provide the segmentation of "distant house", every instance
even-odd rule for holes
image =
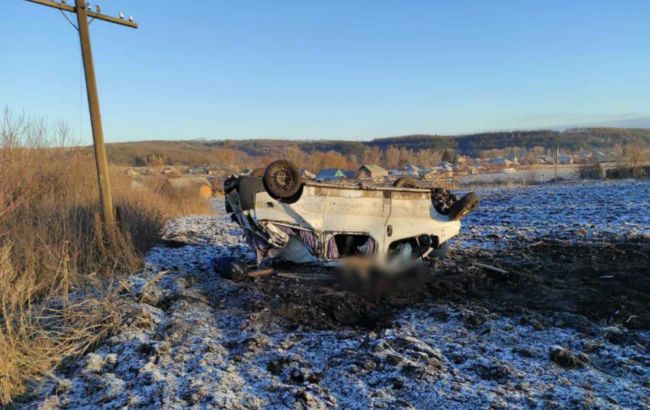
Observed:
[[[443,176],[448,177],[453,176],[454,172],[453,164],[443,161],[442,161],[439,166],[433,168],[433,170],[430,176],[425,177],[425,179],[434,179]]]
[[[407,175],[416,177],[420,175],[421,169],[415,165],[409,164],[405,166],[404,165],[403,169]]]
[[[510,167],[518,164],[517,162],[509,160],[509,159],[502,157],[498,157],[491,159],[490,162],[493,166],[494,165],[505,167]]]
[[[559,155],[557,161],[560,164],[566,165],[573,164],[573,157],[568,155]]]
[[[344,170],[345,178],[350,179],[355,179],[357,174],[357,171],[351,170]]]
[[[342,169],[336,168],[332,168],[330,169],[322,169],[316,176],[316,180],[323,181],[328,181],[342,179],[346,177],[345,173]]]
[[[441,172],[441,169],[432,167],[426,167],[428,168],[423,168],[421,173],[421,177],[426,180],[432,180],[437,178],[439,173]]]
[[[595,151],[593,155],[593,157],[597,160],[604,160],[607,156],[606,154],[600,151]]]
[[[466,156],[462,155],[461,155],[456,159],[456,163],[459,164],[467,164],[470,160],[470,158]]]
[[[580,158],[584,160],[588,160],[592,158],[593,154],[593,153],[583,150],[581,150],[579,154]]]
[[[388,171],[380,166],[372,164],[363,164],[357,171],[355,176],[359,179],[371,179],[373,180],[382,179],[388,176]]]
[[[194,175],[207,175],[209,170],[208,171],[208,167],[204,166],[196,166],[189,169],[189,174]]]
[[[519,160],[516,154],[512,151],[509,151],[511,152],[507,155],[506,159],[512,163],[515,164],[519,162]]]
[[[303,179],[313,180],[316,179],[316,175],[308,170],[307,170],[303,168],[303,169],[300,170],[300,174]]]
[[[434,173],[434,169],[431,167],[423,167],[421,168],[419,173],[420,177],[425,178],[429,175],[433,173]]]
[[[441,172],[453,172],[454,168],[454,166],[452,163],[445,161],[441,161],[439,167],[437,167],[437,171],[438,170]]]

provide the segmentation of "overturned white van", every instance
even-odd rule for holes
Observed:
[[[419,260],[444,253],[448,240],[459,233],[461,219],[478,205],[479,199],[473,192],[458,200],[446,190],[418,188],[413,180],[406,178],[399,180],[392,187],[317,183],[312,181],[302,181],[298,168],[288,161],[278,160],[269,165],[261,176],[232,176],[224,182],[226,209],[243,229],[247,242],[256,252],[258,265],[266,265],[276,260],[303,263],[336,264],[347,258],[369,258],[376,264],[394,264],[409,260]]]

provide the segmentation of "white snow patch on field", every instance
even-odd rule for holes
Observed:
[[[616,181],[543,185],[521,188],[503,188],[483,189],[476,191],[481,198],[481,205],[463,221],[463,237],[462,246],[474,246],[478,244],[489,247],[512,240],[542,238],[547,237],[578,242],[601,241],[616,241],[650,237],[650,180],[640,181]]]

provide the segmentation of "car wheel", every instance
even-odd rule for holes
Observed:
[[[398,179],[394,182],[393,186],[397,188],[417,188],[417,182],[414,178],[410,177],[403,177]]]
[[[474,209],[479,204],[480,200],[477,194],[470,192],[458,201],[453,204],[450,209],[448,215],[450,220],[457,220],[461,219]]]
[[[285,200],[294,199],[301,187],[301,179],[299,170],[294,164],[286,160],[277,160],[270,164],[266,169],[264,173],[263,180],[264,186],[269,195],[274,198],[280,200]]]

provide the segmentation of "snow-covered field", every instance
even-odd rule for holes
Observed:
[[[499,244],[524,238],[541,238],[548,237],[575,242],[614,241],[643,238],[650,239],[650,181],[627,181],[586,182],[552,185],[541,185],[522,188],[502,188],[482,189],[476,191],[481,198],[481,205],[464,220],[462,246],[473,246],[479,243],[488,246],[494,246]]]
[[[223,205],[218,203],[215,217],[185,217],[169,223],[169,235],[189,246],[155,248],[148,254],[146,270],[129,279],[132,310],[124,330],[35,389],[35,400],[26,407],[107,408],[359,408],[650,408],[650,332],[606,327],[578,315],[560,312],[545,314],[526,309],[506,316],[469,301],[454,302],[430,300],[397,310],[389,325],[371,329],[341,326],[320,329],[297,324],[277,314],[280,296],[257,291],[257,287],[223,280],[212,271],[211,259],[221,254],[252,258],[235,227],[223,213]],[[492,243],[551,236],[590,240],[650,236],[650,183],[621,182],[596,184],[544,186],[522,189],[482,190],[483,203],[468,220],[457,248],[480,245],[490,247]]]

